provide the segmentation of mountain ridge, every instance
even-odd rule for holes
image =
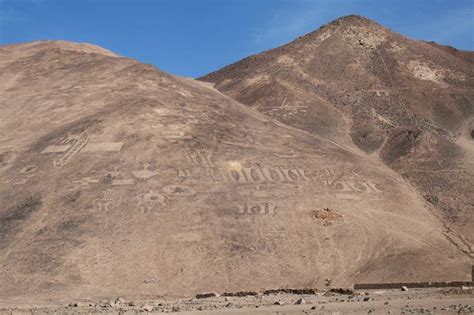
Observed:
[[[411,181],[442,215],[461,229],[461,234],[469,238],[472,245],[474,238],[468,227],[474,223],[473,215],[472,184],[472,137],[468,136],[472,129],[474,73],[471,66],[473,53],[407,38],[365,18],[357,16],[348,16],[334,21],[287,44],[247,58],[204,76],[200,80],[214,83],[216,88],[237,100],[285,123],[315,134],[323,135],[339,143],[358,148],[370,156],[377,157]],[[463,179],[455,183],[450,176],[435,175],[435,168],[458,174]]]
[[[224,292],[284,288],[308,288],[347,287],[360,282],[444,281],[469,279],[472,261],[468,234],[459,229],[459,220],[453,226],[432,205],[406,175],[374,154],[368,154],[352,142],[350,135],[332,129],[338,125],[345,133],[352,122],[347,109],[335,108],[326,95],[312,94],[307,98],[326,107],[303,115],[309,116],[311,124],[326,119],[325,113],[337,113],[341,119],[314,129],[301,127],[240,101],[220,85],[175,76],[131,59],[100,54],[31,45],[0,48],[0,159],[0,293],[2,300],[58,300],[113,297],[187,297],[204,292]],[[396,165],[417,152],[409,150],[425,137],[408,130],[391,139],[401,156],[390,162]],[[289,81],[280,81],[284,89],[273,90],[288,98],[275,99],[284,111],[293,112],[295,99],[305,96],[306,85],[296,86],[294,95]],[[245,78],[247,100],[252,100],[255,86],[263,89],[278,75],[270,72],[266,78]],[[280,63],[284,75],[289,74],[284,57]],[[320,81],[307,74],[312,83]]]

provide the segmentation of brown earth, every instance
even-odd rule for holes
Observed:
[[[430,205],[430,211],[445,223],[444,232],[470,256],[474,256],[474,53],[436,44],[412,40],[395,33],[372,21],[359,16],[347,16],[334,21],[284,46],[252,56],[205,76],[201,80],[215,83],[217,89],[235,99],[283,123],[361,151],[366,157],[382,161],[406,179]]]
[[[473,234],[463,233],[460,222],[468,222],[468,208],[461,208],[453,223],[439,215],[399,169],[421,163],[418,158],[427,144],[434,151],[443,148],[454,155],[438,159],[438,163],[453,163],[468,176],[472,170],[461,153],[472,147],[467,131],[454,142],[439,129],[390,133],[394,149],[386,147],[379,152],[408,151],[389,163],[393,170],[378,157],[363,150],[380,141],[369,132],[359,148],[351,142],[357,138],[350,111],[345,112],[323,97],[313,93],[321,102],[300,118],[311,117],[313,125],[297,125],[266,112],[262,113],[215,89],[208,83],[178,77],[91,45],[62,42],[36,42],[0,47],[0,296],[1,302],[42,301],[123,296],[127,299],[187,296],[210,291],[222,292],[284,288],[321,288],[327,286],[348,287],[357,282],[392,282],[469,280],[472,261],[467,247]],[[278,103],[292,108],[297,96],[302,102],[307,95],[303,86],[290,93],[291,88],[269,90],[269,96],[288,92],[288,101]],[[473,98],[467,91],[436,92],[449,99],[457,97],[465,101],[464,119],[470,116]],[[456,203],[469,200],[470,179],[460,174],[458,192]],[[320,224],[312,211],[327,208],[339,215],[329,225]],[[249,98],[254,87],[265,83],[266,77],[249,83]],[[472,86],[472,79],[463,67],[458,68],[465,76],[466,89]],[[409,149],[403,137],[414,140],[417,150]],[[441,205],[448,201],[432,193]],[[366,124],[372,128],[383,128],[376,124]]]

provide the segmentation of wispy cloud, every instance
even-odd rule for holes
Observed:
[[[447,12],[439,19],[428,23],[427,28],[431,30],[433,40],[442,43],[452,43],[461,38],[465,38],[468,42],[465,44],[467,45],[466,49],[474,50],[474,0],[470,5],[452,10]]]
[[[389,27],[395,26],[394,30],[413,37],[426,40],[434,40],[443,44],[448,44],[470,50],[474,49],[474,0],[459,0],[455,1],[441,0],[419,0],[415,1],[383,0],[296,0],[292,1],[277,1],[280,5],[275,10],[272,16],[253,33],[254,44],[259,48],[271,47],[283,43],[314,30],[323,24],[342,16],[350,14],[360,14],[373,19]]]
[[[46,0],[20,0],[16,1],[10,0],[0,0],[0,43],[3,43],[4,34],[14,27],[15,27],[19,24],[27,24],[30,20],[28,14],[25,10],[25,8],[32,8],[34,9],[43,4]]]
[[[21,17],[16,10],[3,0],[0,0],[0,23],[5,24],[7,23],[16,21],[21,20]]]
[[[353,13],[353,1],[344,0],[317,0],[313,1],[303,0],[296,0],[289,2],[284,2],[280,8],[276,9],[272,16],[262,27],[253,34],[254,41],[256,45],[265,45],[269,43],[273,44],[286,41],[314,30],[323,24],[343,15]]]

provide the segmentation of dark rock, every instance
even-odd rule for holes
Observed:
[[[221,295],[227,297],[232,296],[236,297],[253,296],[257,296],[258,294],[258,292],[252,291],[240,291],[236,292],[226,292]]]
[[[153,310],[153,306],[148,304],[144,305],[141,307],[141,310],[148,312],[154,311]]]
[[[295,303],[296,305],[305,304],[306,304],[306,300],[302,298],[299,298]]]
[[[329,290],[329,292],[341,294],[352,295],[354,294],[354,291],[351,289],[337,288],[333,288]]]
[[[201,299],[213,297],[217,297],[220,296],[216,293],[200,293],[202,294],[197,294],[196,297],[197,299]]]

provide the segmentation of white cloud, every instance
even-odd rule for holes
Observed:
[[[353,1],[345,0],[319,0],[315,1],[301,0],[297,0],[290,2],[282,2],[287,5],[275,11],[269,21],[265,23],[260,30],[256,31],[253,35],[255,43],[260,46],[265,46],[268,44],[282,43],[319,28],[323,24],[344,15],[350,14],[354,12]]]
[[[273,13],[272,17],[253,33],[253,38],[258,50],[280,45],[316,29],[323,24],[345,15],[354,14],[359,14],[367,16],[388,27],[394,26],[394,30],[413,37],[425,40],[433,40],[444,44],[448,44],[470,50],[474,49],[474,0],[461,1],[457,2],[453,0],[453,6],[446,0],[435,0],[405,1],[386,0],[382,1],[368,0],[296,0],[290,1],[277,2],[283,5]]]
[[[433,21],[430,28],[433,30],[433,40],[443,43],[450,43],[461,37],[467,36],[468,44],[469,45],[468,49],[474,49],[474,0],[470,6],[469,6],[446,12],[440,20]]]

